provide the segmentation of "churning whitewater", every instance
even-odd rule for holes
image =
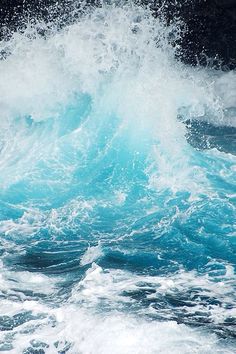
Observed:
[[[66,26],[41,36],[36,27],[45,25],[29,26],[24,33],[16,32],[10,40],[1,42],[0,81],[0,218],[1,250],[0,279],[0,351],[19,354],[68,353],[78,354],[211,353],[236,353],[236,293],[235,270],[236,260],[235,199],[236,148],[235,144],[236,90],[236,74],[208,68],[188,67],[176,59],[177,46],[172,45],[181,34],[176,25],[166,27],[162,21],[152,17],[149,10],[130,4],[122,7],[105,5],[90,11]]]

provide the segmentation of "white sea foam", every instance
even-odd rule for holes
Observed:
[[[103,255],[102,250],[100,246],[101,245],[97,245],[99,246],[89,247],[82,257],[80,263],[83,266],[91,263],[95,261],[100,257]]]
[[[164,322],[160,323],[136,319],[131,316],[125,316],[117,314],[111,314],[107,316],[93,315],[69,306],[59,310],[55,310],[50,313],[60,321],[56,327],[47,327],[42,323],[37,333],[29,346],[29,337],[22,327],[20,335],[15,335],[16,341],[16,349],[10,350],[9,353],[17,353],[22,352],[25,348],[34,347],[44,349],[46,353],[55,354],[66,349],[68,353],[81,353],[85,354],[92,353],[107,354],[111,352],[117,354],[124,353],[128,354],[135,353],[176,353],[176,354],[193,352],[201,354],[212,353],[233,353],[232,349],[218,346],[216,336],[204,334],[199,331],[194,331],[183,325],[178,325],[174,322]],[[39,343],[50,343],[47,345]]]
[[[189,307],[185,307],[185,311],[191,313],[208,311],[212,321],[219,322],[219,318],[224,319],[235,315],[235,308],[219,307],[219,304],[214,305],[210,301],[208,305],[202,303],[201,296],[206,296],[232,305],[233,295],[235,290],[234,273],[232,274],[233,269],[229,264],[226,268],[226,275],[223,277],[211,276],[211,273],[207,273],[201,276],[194,271],[190,272],[182,271],[166,276],[155,276],[137,275],[127,272],[119,270],[105,270],[93,263],[92,267],[88,270],[85,277],[78,285],[73,288],[72,293],[71,301],[78,303],[85,303],[89,308],[93,308],[95,304],[111,305],[121,309],[121,304],[135,303],[135,299],[131,297],[133,293],[144,290],[152,290],[151,294],[141,296],[147,296],[147,299],[155,301],[161,296],[179,294],[180,297],[186,294],[186,302],[193,305]],[[149,311],[152,307],[150,301]],[[165,316],[168,316],[168,308]],[[199,300],[195,300],[198,296]]]
[[[227,285],[227,279],[224,287],[211,281],[206,276],[200,277],[193,272],[179,274],[171,278],[133,275],[128,272],[113,270],[104,270],[94,263],[87,273],[86,277],[73,289],[69,302],[51,306],[49,301],[48,305],[41,300],[22,297],[21,300],[8,299],[1,302],[1,313],[10,319],[14,316],[31,316],[26,320],[18,323],[16,318],[12,329],[8,328],[8,334],[1,332],[1,340],[11,345],[8,353],[22,353],[27,347],[44,349],[46,353],[57,353],[67,348],[69,353],[99,353],[103,354],[114,353],[177,353],[175,354],[192,352],[197,353],[234,353],[233,348],[228,342],[228,346],[222,345],[216,335],[201,330],[191,329],[184,325],[179,325],[175,321],[163,322],[148,319],[147,315],[154,313],[151,308],[144,313],[140,312],[138,317],[134,314],[122,311],[122,303],[132,307],[135,303],[128,297],[123,295],[124,290],[128,293],[142,289],[153,288],[158,293],[173,293],[201,287],[202,294],[209,294],[213,297],[230,294],[233,289],[232,282]],[[30,276],[25,272],[18,274],[14,273],[15,278],[21,279],[28,291],[36,291],[35,285],[43,282],[43,288],[49,291],[48,284],[52,282],[52,278],[40,275]],[[225,318],[227,310],[213,305],[210,309],[215,322],[221,322]],[[106,302],[111,309],[101,312],[97,306],[100,301]],[[201,311],[200,305],[194,310]],[[228,315],[233,315],[230,309]],[[194,311],[190,306],[189,311]],[[155,292],[151,296],[155,298]]]

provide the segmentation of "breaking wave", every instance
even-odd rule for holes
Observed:
[[[236,261],[235,215],[235,184],[236,160],[235,131],[236,101],[235,72],[223,72],[208,68],[188,67],[176,59],[177,47],[169,44],[181,36],[177,26],[167,26],[160,20],[153,18],[147,9],[130,4],[123,6],[107,5],[91,10],[72,23],[42,36],[31,25],[23,32],[17,31],[10,40],[1,42],[0,50],[5,56],[0,62],[0,184],[1,282],[0,351],[17,353],[235,353],[236,298],[235,267]]]

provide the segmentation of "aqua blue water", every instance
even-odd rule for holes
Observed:
[[[29,27],[25,34],[16,33],[10,42],[1,42],[1,50],[11,53],[0,64],[0,167],[0,186],[1,282],[0,352],[16,353],[235,353],[236,297],[235,267],[236,263],[235,206],[236,191],[235,184],[236,163],[235,126],[236,106],[235,73],[188,67],[176,60],[174,50],[168,43],[168,38],[176,32],[176,28],[167,28],[159,21],[152,18],[147,10],[129,5],[123,8],[103,7],[83,17],[74,24],[43,38],[34,34],[34,29]]]

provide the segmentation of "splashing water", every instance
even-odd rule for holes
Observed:
[[[175,26],[167,28],[159,19],[153,19],[148,10],[130,4],[122,7],[105,5],[82,16],[75,22],[44,37],[39,35],[30,27],[23,33],[15,33],[9,42],[1,42],[1,51],[9,54],[0,63],[0,162],[1,170],[0,181],[1,283],[0,350],[11,353],[233,353],[236,349],[235,336],[236,313],[235,282],[236,249],[235,226],[235,128],[236,104],[235,73],[188,67],[175,59],[175,50],[168,42],[180,33]]]

